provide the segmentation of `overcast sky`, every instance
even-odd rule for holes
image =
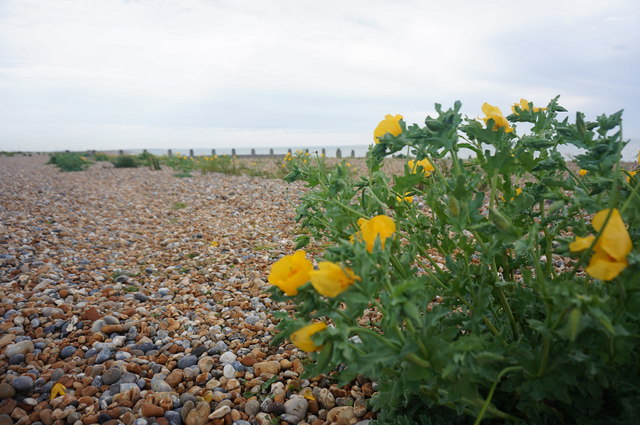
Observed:
[[[407,122],[422,122],[436,101],[447,106],[460,99],[468,117],[481,117],[480,107],[485,100],[507,112],[522,96],[542,106],[558,93],[566,109],[584,111],[589,119],[624,108],[624,132],[637,144],[640,137],[640,4],[639,0],[435,1],[347,0],[284,1],[199,0],[0,0],[0,150],[118,149],[123,148],[211,148],[319,145],[355,145],[371,143],[373,129],[386,113],[403,114]]]

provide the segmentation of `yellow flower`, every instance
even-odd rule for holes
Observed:
[[[352,241],[355,239],[365,241],[367,252],[372,252],[377,238],[380,237],[381,246],[384,250],[385,240],[393,235],[396,230],[395,222],[390,217],[383,215],[378,215],[369,220],[362,218],[359,219],[357,223],[361,230],[352,236]]]
[[[300,250],[292,254],[282,258],[272,265],[268,278],[269,283],[276,286],[282,290],[286,295],[291,296],[296,295],[299,287],[309,281],[309,272],[313,270],[313,265],[306,257],[306,251]]]
[[[515,195],[518,196],[522,193],[522,189],[518,187],[518,188],[515,189]],[[505,201],[505,199],[503,195],[500,195],[500,199],[503,201]],[[511,200],[510,201],[514,199],[514,197],[513,197],[509,199]]]
[[[579,175],[581,176],[585,176],[588,172],[588,170],[582,169],[581,168],[578,172]]]
[[[323,322],[317,322],[310,325],[308,325],[292,333],[290,337],[294,345],[300,349],[304,351],[310,352],[319,350],[321,346],[316,345],[311,338],[314,334],[319,332],[327,328],[327,325]]]
[[[418,167],[422,167],[422,173],[426,176],[430,176],[431,172],[435,170],[434,166],[429,162],[427,158],[425,158],[419,161],[411,160],[407,163],[410,169],[411,174],[417,174],[418,171]]]
[[[515,103],[511,108],[513,113],[517,115],[516,108],[517,107],[518,107],[523,111],[528,111],[529,109],[529,103],[530,102],[525,99],[521,98],[519,103]],[[546,110],[546,108],[533,107],[533,112],[537,112]]]
[[[398,203],[400,203],[404,201],[410,203],[414,202],[413,201],[413,196],[409,196],[408,193],[405,193],[404,196],[396,196],[396,199]]]
[[[351,167],[351,163],[350,162],[346,162],[345,165],[347,167]]]
[[[598,212],[594,217],[592,221],[592,225],[596,231],[601,234],[593,248],[593,253],[589,265],[585,270],[591,276],[605,281],[614,279],[628,264],[626,257],[631,252],[632,246],[632,242],[628,232],[618,210],[614,208],[608,222],[606,228],[602,229],[609,212],[609,208]],[[586,237],[576,237],[575,241],[568,246],[572,252],[581,251],[588,248],[593,242],[595,238],[593,235]]]
[[[330,262],[318,262],[318,270],[309,272],[311,283],[319,294],[334,298],[336,296],[345,290],[357,280],[361,279],[353,273],[353,271],[349,268],[342,268],[337,264]]]
[[[632,177],[634,177],[637,173],[637,171],[631,171],[627,172],[630,174],[626,177],[626,182],[629,183]]]
[[[386,134],[389,133],[395,136],[399,136],[402,132],[399,121],[403,119],[402,115],[398,114],[394,116],[387,114],[383,120],[379,122],[378,126],[374,129],[374,142],[379,143],[381,138]]]
[[[482,118],[486,125],[489,119],[493,119],[494,123],[493,131],[496,131],[501,128],[504,128],[504,131],[508,133],[512,132],[513,130],[508,121],[503,115],[500,109],[485,102],[482,106],[482,110],[486,117]]]
[[[64,396],[66,393],[66,389],[65,385],[59,382],[54,385],[53,386],[50,393],[50,400],[52,400],[57,397],[60,396]]]

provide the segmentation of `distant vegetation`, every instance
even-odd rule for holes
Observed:
[[[86,158],[81,155],[77,153],[55,153],[51,155],[48,164],[52,164],[59,168],[62,171],[68,172],[73,171],[80,171],[84,170],[89,166],[89,162]]]

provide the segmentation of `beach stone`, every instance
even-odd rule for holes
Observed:
[[[25,355],[34,351],[35,349],[33,342],[30,340],[24,340],[14,344],[10,344],[6,346],[4,353],[9,358],[17,354],[21,354]]]
[[[280,419],[290,424],[298,424],[301,420],[298,416],[284,413],[286,414],[284,414],[280,415]]]
[[[212,357],[208,356],[204,356],[199,359],[197,364],[200,370],[204,373],[209,373],[213,368],[215,364],[215,359]]]
[[[185,421],[185,425],[205,425],[208,421],[208,417],[211,412],[209,404],[206,402],[199,402],[189,413]]]
[[[260,410],[260,403],[259,401],[255,399],[251,399],[246,402],[245,407],[245,413],[250,416],[255,416]]]
[[[194,400],[186,400],[188,401],[182,403],[182,408],[180,409],[180,413],[182,420],[182,421],[186,422],[187,417],[190,412],[195,408],[196,401]]]
[[[76,353],[77,349],[76,347],[72,346],[66,346],[61,350],[59,355],[61,359],[66,359],[72,356]]]
[[[155,392],[171,392],[172,390],[171,386],[161,378],[158,378],[154,377],[151,381],[151,389]]]
[[[281,369],[281,364],[277,361],[267,361],[263,362],[258,362],[253,365],[254,372],[257,377],[263,374],[275,375],[279,373]]]
[[[19,353],[20,354],[15,354],[10,357],[9,356],[8,363],[10,365],[19,365],[25,362],[25,354]]]
[[[220,356],[219,361],[222,364],[232,364],[237,358],[236,354],[230,351],[226,351],[228,352],[225,352]]]
[[[308,403],[306,399],[302,397],[292,397],[284,403],[284,406],[286,414],[291,415],[297,416],[300,420],[304,419],[308,408]]]
[[[319,393],[318,400],[322,408],[329,410],[335,407],[335,398],[333,394],[326,388],[321,388]]]
[[[15,396],[16,392],[14,387],[9,384],[5,382],[0,384],[0,400],[7,398],[11,398]]]
[[[32,378],[28,376],[19,376],[15,378],[14,378],[11,384],[15,390],[19,392],[23,392],[31,390],[33,388],[34,382]]]
[[[178,368],[183,369],[197,364],[198,360],[198,358],[194,355],[188,355],[179,359],[177,364]]]
[[[164,410],[162,407],[154,405],[150,403],[144,403],[142,406],[141,410],[141,414],[146,417],[159,417],[164,415]]]
[[[224,376],[228,379],[234,378],[236,374],[236,371],[232,364],[226,364],[224,367],[223,372],[223,376]]]
[[[122,374],[121,368],[114,366],[110,368],[102,375],[102,380],[104,384],[109,385],[113,384],[119,380]]]
[[[51,425],[53,422],[53,415],[52,417],[53,412],[51,409],[45,408],[46,409],[42,409],[39,413],[39,418],[43,425]]]
[[[228,405],[222,405],[224,406],[218,408],[207,417],[210,419],[218,419],[223,417],[232,410],[231,409]]]
[[[327,416],[327,420],[338,425],[351,425],[358,421],[351,406],[339,406],[332,409],[328,411]]]
[[[0,425],[13,425],[14,423],[13,419],[10,416],[6,414],[1,414],[0,417]]]
[[[44,307],[41,311],[41,315],[45,317],[50,317],[56,315],[64,315],[64,311],[62,309],[54,307]]]
[[[165,412],[164,417],[170,425],[181,425],[182,423],[182,419],[180,414],[178,411],[170,410]]]
[[[195,366],[190,366],[184,369],[184,379],[187,380],[191,380],[196,378],[201,372],[197,365],[193,365]]]
[[[106,361],[111,359],[112,355],[112,353],[109,349],[105,348],[100,351],[97,355],[95,361],[98,365],[99,364],[106,362]]]
[[[184,375],[183,371],[179,369],[174,369],[165,379],[165,381],[168,385],[172,387],[176,387],[177,385],[183,381]]]

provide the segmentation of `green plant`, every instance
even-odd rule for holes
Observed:
[[[189,206],[185,203],[181,202],[177,202],[173,204],[172,209],[176,209],[175,210],[179,209],[183,209],[188,207]]]
[[[92,155],[92,159],[97,162],[110,162],[112,159],[112,157],[106,154],[98,152],[96,152],[96,153]]]
[[[164,164],[170,167],[177,172],[174,176],[184,178],[192,177],[191,173],[196,167],[195,161],[191,158],[180,154],[179,152],[174,155],[168,156],[164,156],[159,158],[159,162]]]
[[[360,373],[378,382],[379,393],[370,403],[378,412],[377,423],[427,424],[500,423],[554,424],[569,423],[632,423],[637,420],[640,374],[640,189],[636,175],[619,165],[624,142],[621,131],[621,112],[589,122],[578,112],[574,123],[558,116],[566,111],[554,98],[544,109],[523,101],[513,106],[513,113],[505,118],[498,108],[484,104],[484,122],[461,117],[459,103],[447,110],[436,104],[437,117],[427,117],[424,126],[407,126],[399,115],[386,117],[376,132],[378,139],[367,154],[368,173],[356,179],[344,163],[329,171],[323,158],[293,157],[287,164],[287,181],[304,180],[309,188],[297,209],[297,219],[308,233],[297,236],[297,248],[329,242],[316,271],[304,251],[278,260],[268,276],[274,301],[292,301],[298,306],[293,318],[282,312],[274,345],[288,337],[302,350],[317,351],[306,375],[331,372],[341,364],[339,378],[345,383]],[[405,150],[413,157],[400,176],[388,177],[381,169],[386,157]],[[558,149],[567,144],[584,150],[575,160],[588,173],[581,177],[572,171]],[[463,147],[475,154],[466,161],[458,156]],[[428,207],[420,208],[414,198],[419,198]]]
[[[149,169],[157,171],[161,169],[160,163],[160,159],[156,156],[148,152],[144,152],[137,156],[139,164],[145,164]]]
[[[241,175],[247,168],[242,164],[241,164],[235,156],[221,155],[222,156],[214,155],[210,157],[207,156],[199,158],[197,166],[201,171],[204,174],[211,172],[216,172],[231,175]]]
[[[135,156],[129,155],[120,155],[113,158],[113,163],[115,168],[137,168],[139,164]]]
[[[49,160],[46,164],[52,164],[59,168],[62,171],[68,172],[73,171],[80,171],[84,170],[88,167],[90,163],[83,157],[79,154],[75,153],[66,152],[64,153],[55,153],[51,155]]]

